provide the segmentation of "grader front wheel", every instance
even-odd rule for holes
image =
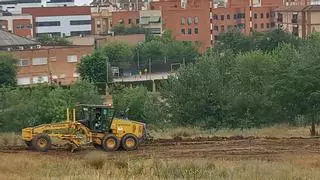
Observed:
[[[44,152],[48,151],[51,147],[51,141],[50,137],[46,134],[39,134],[35,136],[32,140],[32,146],[38,151]]]

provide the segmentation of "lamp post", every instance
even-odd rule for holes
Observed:
[[[108,81],[109,77],[108,72],[108,60],[106,57],[106,94],[108,97]]]

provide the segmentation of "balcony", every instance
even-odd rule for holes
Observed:
[[[291,21],[291,23],[296,24],[298,23],[298,19],[293,18]]]

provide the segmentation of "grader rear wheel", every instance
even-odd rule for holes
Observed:
[[[107,135],[103,138],[102,143],[103,150],[108,151],[106,152],[114,151],[118,150],[120,145],[119,140],[115,135],[111,134],[110,134],[108,135]]]
[[[38,151],[44,152],[48,151],[51,147],[51,141],[50,137],[46,134],[39,134],[35,136],[32,140],[32,146]]]
[[[124,149],[128,151],[131,151],[137,149],[138,145],[138,141],[139,142],[137,137],[133,134],[126,134],[122,139],[121,144]]]

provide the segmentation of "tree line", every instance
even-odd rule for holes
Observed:
[[[113,95],[115,109],[126,111],[129,118],[160,126],[197,126],[205,128],[247,128],[267,126],[282,123],[288,123],[294,125],[311,125],[311,134],[316,135],[315,126],[319,121],[320,83],[320,35],[315,33],[303,40],[277,29],[264,33],[254,33],[248,37],[235,30],[229,31],[220,35],[215,46],[202,55],[194,54],[187,65],[181,68],[165,82],[161,86],[159,94],[149,93],[145,87],[126,88],[120,87],[111,88],[109,93]],[[76,84],[69,89],[38,87],[31,91],[18,88],[1,88],[1,102],[2,106],[0,120],[0,128],[8,130],[16,130],[20,127],[62,119],[65,107],[73,104],[77,101],[82,101],[88,103],[99,103],[97,88],[90,83],[106,82],[108,64],[117,63],[122,66],[127,63],[127,58],[135,55],[132,47],[125,48],[120,42],[95,51],[90,56],[84,57],[78,67],[84,84],[82,85]],[[11,56],[7,54],[2,54],[0,59],[1,67],[10,67],[8,71],[0,71],[0,79],[1,85],[14,86],[15,82],[14,78],[5,77],[12,72],[15,76],[16,67],[12,65]],[[165,35],[146,42],[143,46],[153,49],[150,57],[163,50],[147,44],[149,43],[159,43],[170,47],[177,42],[170,36]],[[181,49],[188,49],[186,45]],[[169,51],[164,51],[166,56]],[[134,58],[130,61],[134,63]]]

